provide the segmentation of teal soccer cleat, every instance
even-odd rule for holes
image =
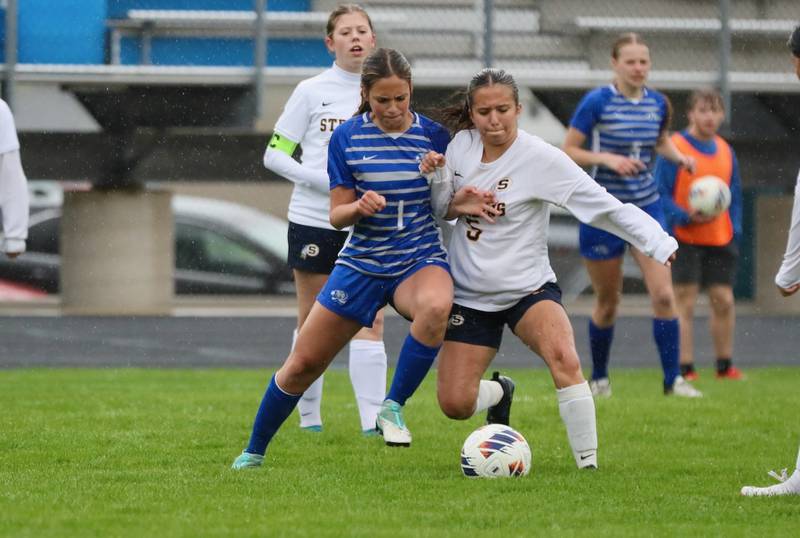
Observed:
[[[240,470],[250,468],[254,468],[262,466],[264,459],[263,455],[254,454],[243,451],[235,460],[232,465],[231,468],[235,470]]]

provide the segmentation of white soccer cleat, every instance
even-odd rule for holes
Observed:
[[[800,470],[796,469],[792,475],[787,478],[787,470],[784,468],[781,474],[771,471],[767,474],[777,479],[780,483],[766,487],[762,487],[746,486],[741,489],[741,495],[750,497],[761,496],[800,495]]]
[[[376,425],[376,429],[383,435],[386,445],[391,446],[402,446],[406,447],[410,446],[412,438],[410,432],[405,424],[402,413],[402,406],[392,400],[387,399],[383,403],[377,416]]]
[[[600,397],[605,398],[610,398],[612,394],[610,380],[606,377],[604,378],[594,379],[589,381],[589,385],[592,395],[596,398]]]
[[[671,395],[689,398],[699,398],[703,396],[702,392],[698,390],[681,376],[677,376],[671,388],[665,390],[665,395]]]

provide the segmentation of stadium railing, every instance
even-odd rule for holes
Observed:
[[[574,23],[575,28],[580,31],[597,31],[613,33],[630,31],[643,32],[695,33],[715,33],[721,31],[721,20],[714,18],[676,18],[654,17],[616,17],[580,16],[575,18]],[[788,20],[752,19],[730,19],[730,28],[732,33],[739,34],[774,35],[786,36],[790,34],[794,27],[795,22]]]

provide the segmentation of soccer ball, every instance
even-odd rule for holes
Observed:
[[[721,179],[715,176],[708,175],[697,179],[691,183],[689,195],[689,205],[691,209],[700,213],[708,217],[714,217],[728,209],[731,201],[731,194],[728,185]]]
[[[509,426],[498,424],[491,424],[482,426],[470,434],[464,442],[461,453],[461,468],[464,475],[468,477],[515,477],[524,476],[529,473],[531,464],[531,452],[528,443],[521,434]]]

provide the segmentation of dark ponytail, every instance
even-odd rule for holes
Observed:
[[[466,90],[458,93],[457,104],[443,109],[439,115],[440,121],[454,133],[459,131],[473,128],[474,124],[471,118],[471,110],[475,92],[479,89],[496,84],[504,85],[510,88],[513,94],[515,105],[519,105],[519,89],[512,75],[501,69],[491,68],[484,68],[473,76]]]

